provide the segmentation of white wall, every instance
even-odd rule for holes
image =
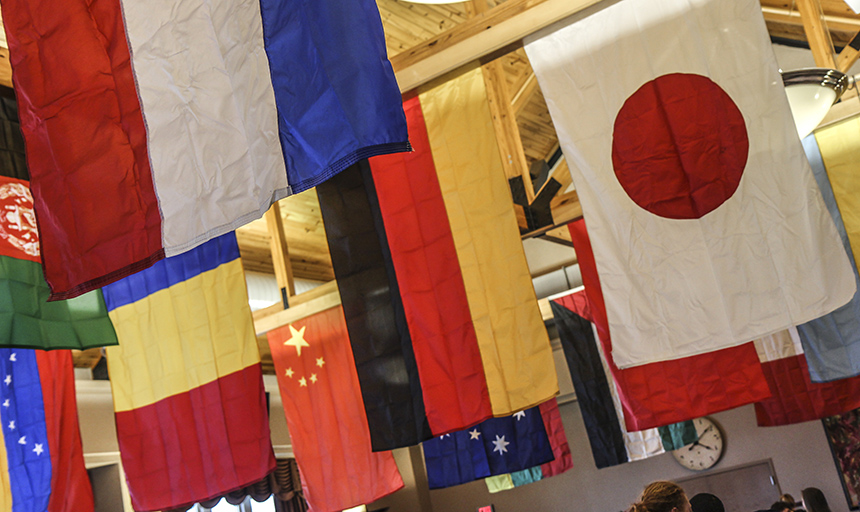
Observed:
[[[497,512],[527,511],[532,512],[569,511],[586,512],[611,512],[624,510],[637,496],[646,483],[660,479],[678,479],[697,474],[678,465],[669,453],[650,459],[599,470],[595,468],[578,405],[574,402],[560,407],[575,467],[565,474],[498,494],[489,495],[483,480],[447,489],[430,491],[433,510],[449,512],[474,512],[477,507],[493,503]],[[784,427],[761,428],[756,426],[753,405],[712,415],[725,432],[726,450],[722,460],[715,466],[717,470],[765,459],[772,459],[782,492],[789,492],[798,499],[802,488],[812,486],[822,488],[834,512],[847,512],[848,508],[821,424],[817,421]]]

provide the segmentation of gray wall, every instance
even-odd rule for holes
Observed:
[[[697,474],[679,466],[669,453],[650,459],[599,470],[594,465],[578,406],[575,402],[560,407],[573,457],[574,468],[565,474],[498,494],[489,495],[483,480],[447,489],[429,491],[433,512],[474,512],[480,506],[493,503],[497,512],[527,511],[532,512],[568,511],[587,512],[616,512],[625,509],[636,497],[646,483],[660,479],[677,479]],[[783,427],[760,428],[756,425],[753,405],[712,415],[725,432],[726,448],[723,458],[713,469],[718,470],[768,458],[772,460],[782,492],[789,492],[799,499],[800,489],[810,486],[822,488],[834,512],[847,512],[848,508],[821,424],[817,421]]]

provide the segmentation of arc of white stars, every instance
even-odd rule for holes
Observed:
[[[515,416],[517,420],[518,421],[525,417],[526,414],[525,411],[521,411],[514,414],[514,418]]]
[[[481,432],[476,429],[473,430],[469,432],[470,436],[470,440],[479,440],[481,433]]]
[[[291,324],[289,327],[292,334],[291,338],[283,343],[286,346],[292,346],[296,348],[298,356],[301,356],[302,347],[310,347],[309,343],[304,339],[304,333],[306,329],[306,326],[302,326],[301,330],[296,330]]]
[[[43,444],[36,443],[34,448],[32,451],[38,456],[39,456],[44,452],[43,445]]]
[[[492,442],[494,446],[493,452],[499,451],[500,456],[508,451],[506,447],[511,444],[505,440],[505,436],[500,436],[496,435],[496,439]]]

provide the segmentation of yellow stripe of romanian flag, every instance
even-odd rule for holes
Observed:
[[[119,346],[107,347],[108,363],[116,412],[138,408],[190,390],[260,362],[241,261],[237,259],[148,296],[140,301],[117,308],[109,313],[119,340]]]

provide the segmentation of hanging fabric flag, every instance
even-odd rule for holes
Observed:
[[[595,462],[598,469],[658,455],[696,441],[698,437],[692,421],[686,421],[670,425],[633,432],[627,430],[621,401],[602,349],[594,334],[592,322],[583,316],[590,316],[585,292],[580,289],[564,296],[553,298],[550,303],[562,346],[566,357]]]
[[[554,456],[553,460],[538,466],[507,474],[488,477],[485,480],[489,492],[494,493],[524,485],[564,473],[573,467],[570,449],[561,419],[557,402],[555,398],[540,404],[539,408]]]
[[[599,277],[584,220],[580,219],[568,225],[579,262],[585,288],[585,304],[572,302],[569,296],[558,298],[556,302],[594,323],[610,374],[614,380],[623,411],[623,416],[628,432],[643,430],[692,419],[765,399],[771,395],[753,343],[671,361],[667,361],[619,370],[613,358],[614,335],[610,337]]]
[[[148,267],[163,257],[177,255],[261,216],[274,200],[315,186],[363,157],[409,150],[399,91],[387,58],[381,21],[374,0],[323,0],[293,4],[255,0],[152,0],[71,0],[67,2],[2,0],[3,16],[20,107],[45,259],[46,278],[56,299],[73,297]]]
[[[588,222],[604,296],[614,363],[620,368],[682,358],[740,345],[781,329],[813,320],[847,303],[856,292],[853,273],[800,146],[758,0],[626,0],[608,6],[576,23],[563,23],[528,38],[525,48],[544,94]],[[598,80],[612,75],[611,88]]]
[[[73,366],[70,352],[62,350],[48,352],[25,349],[2,348],[0,352],[0,370],[4,383],[0,388],[0,496],[0,510],[15,512],[92,512],[94,508],[92,488],[85,468],[77,414]]]
[[[854,140],[860,131],[860,120],[854,119],[826,128],[803,140],[803,145],[825,203],[840,235],[854,272],[855,281],[860,286],[854,249],[860,250],[860,223],[858,217],[860,206],[855,197],[858,185],[855,180],[860,168],[855,157],[860,147]],[[813,382],[824,382],[857,376],[860,372],[860,292],[857,292],[849,303],[827,315],[796,327],[806,355],[810,377]],[[849,226],[852,234],[847,233]]]
[[[356,361],[375,451],[404,446],[534,406],[554,396],[558,390],[551,349],[536,301],[496,143],[481,69],[477,67],[428,87],[403,103],[415,152],[374,158],[340,179],[318,187],[320,203]],[[385,312],[386,322],[375,320]],[[390,377],[395,368],[399,378]]]
[[[336,512],[371,502],[401,489],[404,485],[391,452],[373,452],[365,412],[362,406],[358,380],[342,307],[335,307],[267,333],[296,460],[299,466],[305,498],[314,512]]]
[[[235,233],[227,233],[181,255],[157,262],[154,266],[103,288],[106,302],[121,344],[106,350],[116,418],[118,443],[134,509],[140,512],[164,510],[209,499],[259,480],[275,467],[259,355]]]
[[[12,165],[0,167],[0,346],[37,348],[46,350],[63,348],[83,349],[117,344],[117,338],[108,316],[101,289],[70,300],[47,302],[50,292],[43,273],[39,240],[33,203],[21,141],[19,151],[6,147],[4,161]],[[0,96],[0,144],[21,139],[16,117],[14,100]]]
[[[493,418],[467,429],[433,438],[423,443],[424,457],[430,489],[449,487],[488,477],[512,473],[540,466],[542,475],[548,477],[567,470],[571,467],[569,451],[560,421],[557,404],[553,401],[542,411],[539,406],[519,412],[512,416],[500,418]],[[561,455],[560,466],[551,467],[546,464],[554,461],[557,454]],[[545,422],[553,423],[552,431],[548,431]],[[560,431],[561,435],[547,435]]]
[[[773,394],[770,398],[757,402],[755,406],[759,426],[777,426],[819,419],[838,414],[860,407],[860,377],[847,378],[823,383],[813,383],[810,378],[810,373],[797,331],[793,328],[763,338],[755,342],[763,370]]]
[[[543,477],[550,477],[559,475],[567,471],[573,467],[570,449],[565,432],[556,398],[540,403],[539,407],[544,424],[545,429],[551,445],[554,457],[552,461],[545,463],[541,466],[541,472]]]

